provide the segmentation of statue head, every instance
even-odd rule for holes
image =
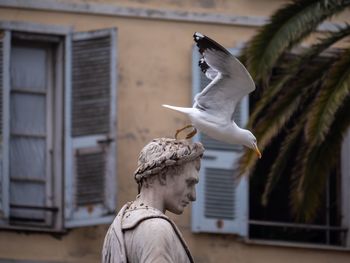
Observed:
[[[169,199],[179,199],[178,204],[172,200],[168,200],[167,209],[177,214],[182,213],[184,207],[190,202],[195,200],[195,185],[198,181],[198,173],[200,166],[200,159],[203,155],[204,149],[201,143],[198,142],[192,143],[186,140],[179,140],[167,138],[159,138],[153,140],[149,143],[141,150],[138,161],[138,167],[134,174],[136,182],[138,183],[139,188],[139,192],[144,188],[151,188],[155,185],[160,188],[163,186],[168,188],[164,190],[169,192]],[[187,198],[181,198],[181,195],[187,194]]]

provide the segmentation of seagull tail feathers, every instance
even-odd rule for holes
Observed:
[[[162,106],[173,110],[187,114],[190,114],[192,110],[192,108],[180,107],[173,106],[164,104]]]

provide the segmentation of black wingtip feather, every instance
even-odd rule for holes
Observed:
[[[200,68],[203,73],[207,73],[206,72],[209,67],[209,66],[205,61],[203,58],[201,58],[198,63],[198,64]]]
[[[203,51],[204,53],[206,49],[212,49],[217,50],[223,52],[227,54],[230,54],[228,50],[218,43],[210,38],[198,32],[195,32],[193,36],[194,40],[196,43],[200,53],[203,54]]]

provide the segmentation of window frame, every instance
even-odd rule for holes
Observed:
[[[55,162],[52,162],[52,169],[54,173],[52,176],[52,190],[55,195],[53,206],[58,207],[59,213],[55,215],[53,227],[43,227],[20,225],[10,225],[6,218],[3,221],[0,217],[0,229],[30,232],[64,233],[70,228],[101,224],[111,223],[114,218],[114,213],[116,201],[116,186],[117,182],[116,171],[116,158],[112,158],[109,154],[106,159],[108,174],[108,182],[104,188],[105,202],[109,210],[110,214],[106,214],[106,210],[98,217],[89,217],[90,212],[88,208],[72,221],[66,214],[68,206],[72,207],[74,200],[67,197],[65,186],[67,186],[67,178],[71,178],[76,176],[75,171],[70,170],[72,167],[66,158],[67,146],[73,146],[67,143],[66,137],[70,130],[71,122],[66,120],[71,120],[71,109],[72,63],[72,42],[76,36],[93,35],[98,37],[110,33],[111,39],[109,46],[111,53],[110,75],[111,99],[110,105],[111,115],[109,124],[111,127],[111,138],[109,135],[106,143],[112,142],[109,152],[116,157],[116,145],[115,138],[116,134],[117,82],[117,76],[116,72],[117,66],[117,32],[116,28],[110,28],[86,32],[74,32],[73,27],[39,24],[23,22],[0,21],[0,29],[7,33],[7,46],[11,49],[11,35],[14,31],[17,35],[23,33],[23,37],[34,40],[49,41],[58,41],[55,55],[59,65],[55,67],[55,88],[54,90],[55,94],[51,94],[52,102],[54,105],[55,122],[59,121],[54,129],[59,131],[59,136],[53,135],[53,145],[60,145],[60,147],[54,147],[53,153]],[[5,190],[0,193],[5,196],[4,202],[9,206],[9,181],[7,179],[2,185]],[[10,60],[10,55],[4,51],[4,69],[9,70]],[[8,71],[3,81],[6,87],[6,92],[9,92],[10,84],[10,75]],[[9,100],[5,99],[3,104],[4,110],[9,108]],[[9,151],[9,147],[7,142],[4,151]],[[9,175],[7,168],[6,175]],[[7,112],[5,116],[10,116]],[[7,139],[9,134],[7,130],[7,137]]]
[[[12,31],[11,41],[19,42],[10,47],[17,46],[28,47],[32,46],[32,39],[37,43],[42,42],[46,47],[44,48],[48,50],[46,61],[48,67],[49,67],[47,79],[46,104],[46,126],[47,130],[45,156],[46,154],[46,163],[45,167],[46,175],[45,207],[47,207],[45,218],[46,223],[52,222],[52,227],[47,227],[38,225],[38,227],[45,229],[47,228],[60,229],[62,226],[62,221],[58,219],[62,218],[62,202],[60,202],[62,195],[62,174],[59,168],[63,165],[60,153],[62,150],[63,137],[61,133],[57,136],[54,136],[53,131],[62,131],[62,95],[64,87],[60,84],[62,83],[61,79],[62,75],[55,75],[58,73],[62,72],[63,62],[62,49],[63,47],[61,39],[57,38],[43,37],[36,35],[33,37],[28,33],[24,33],[16,31]],[[24,44],[27,40],[29,44],[28,46]],[[51,44],[56,46],[50,47]],[[11,96],[9,101],[11,104]]]
[[[62,101],[64,89],[63,74],[64,43],[62,40],[72,31],[71,27],[47,25],[38,24],[23,22],[18,22],[0,21],[0,27],[7,36],[4,42],[6,46],[7,50],[11,51],[11,41],[14,37],[19,39],[43,41],[45,43],[55,42],[57,44],[51,58],[58,63],[53,66],[52,73],[56,76],[52,84],[52,93],[47,95],[47,100],[51,100],[51,102],[55,108],[51,108],[50,115],[54,114],[55,130],[63,130],[62,111],[63,113]],[[64,232],[63,218],[62,185],[63,174],[62,169],[63,164],[62,159],[62,136],[55,136],[51,142],[54,145],[51,159],[55,157],[55,162],[50,163],[53,173],[51,177],[51,182],[47,183],[47,187],[51,187],[51,191],[54,195],[52,206],[58,208],[56,212],[54,208],[52,210],[55,214],[52,226],[48,227],[24,225],[11,225],[0,219],[1,225],[1,229],[42,232]],[[3,70],[7,71],[4,75],[4,89],[7,99],[3,99],[3,110],[5,118],[2,123],[9,123],[10,63],[10,52],[4,52]],[[7,155],[3,155],[5,166],[3,170],[4,175],[1,179],[5,179],[2,189],[9,189],[9,159]],[[4,137],[3,152],[9,152],[9,125],[4,125]],[[4,201],[7,205],[6,209],[7,217],[9,214],[9,191],[3,191]],[[48,136],[52,136],[51,131],[48,131]]]
[[[9,123],[9,99],[10,95],[9,91],[10,83],[10,56],[9,52],[4,52],[4,50],[9,51],[10,49],[11,31],[7,30],[4,30],[3,52],[3,63],[2,67],[3,73],[2,72],[3,79],[2,88],[3,86],[2,95],[2,106],[1,114],[3,114],[2,125],[2,143],[1,152],[2,162],[0,174],[2,177],[2,187],[0,190],[2,205],[1,209],[3,214],[3,217],[7,218],[9,215],[9,192],[5,190],[9,189],[9,157],[7,153],[9,152],[9,125],[4,125],[4,123]],[[4,223],[0,217],[0,224]]]
[[[341,198],[342,222],[341,221],[342,227],[347,227],[348,230],[345,243],[346,243],[346,247],[350,250],[350,193],[349,189],[350,183],[350,128],[347,133],[344,137],[341,152],[341,194],[342,194]]]

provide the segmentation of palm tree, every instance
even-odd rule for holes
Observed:
[[[248,125],[254,132],[257,137],[260,148],[265,149],[283,132],[282,140],[279,151],[270,168],[261,202],[266,203],[272,190],[277,184],[281,176],[291,170],[290,204],[293,212],[297,219],[305,221],[310,221],[314,219],[317,213],[329,174],[337,166],[342,140],[350,124],[350,49],[349,42],[343,40],[350,36],[350,25],[345,23],[331,31],[324,34],[312,45],[299,51],[297,56],[290,55],[300,43],[308,37],[316,35],[320,24],[350,7],[350,0],[294,0],[275,12],[267,25],[263,27],[249,43],[243,52],[242,58],[259,87],[260,98],[254,107]],[[251,151],[246,151],[240,160],[240,169],[242,174],[247,171],[252,175],[257,172],[256,167],[258,161]],[[347,48],[337,49],[333,45],[341,41]]]

